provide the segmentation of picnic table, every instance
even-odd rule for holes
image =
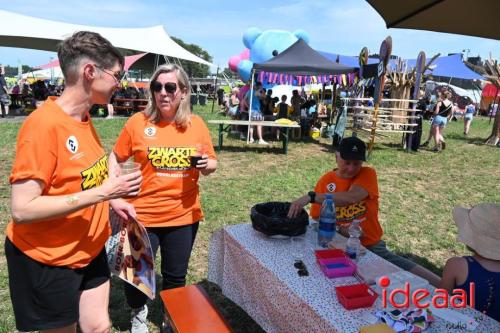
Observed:
[[[114,98],[113,106],[116,111],[124,111],[128,115],[135,111],[140,111],[144,110],[148,102],[148,99],[126,98]]]
[[[259,125],[265,127],[276,127],[284,129],[284,133],[281,133],[282,140],[283,146],[283,153],[287,154],[288,150],[289,132],[289,128],[300,128],[300,125],[296,124],[283,124],[277,123],[273,121],[252,121],[250,126],[257,126]],[[249,125],[248,120],[209,120],[208,123],[211,124],[215,124],[219,125],[218,130],[218,143],[217,150],[221,150],[223,145],[223,140],[224,132],[229,132],[230,128],[234,125],[245,126]]]
[[[377,310],[383,310],[382,305],[381,292],[373,287],[379,293],[379,297],[371,307],[347,311],[337,300],[335,286],[360,283],[353,277],[346,277],[327,279],[317,264],[313,250],[316,243],[317,233],[309,228],[305,235],[306,241],[302,259],[307,267],[310,276],[298,276],[294,263],[294,253],[301,249],[294,248],[298,244],[288,239],[273,239],[254,230],[250,224],[240,224],[226,227],[215,232],[210,242],[209,257],[208,280],[219,285],[223,294],[243,309],[267,332],[359,332],[359,328],[369,324],[368,318],[372,319]],[[500,323],[471,308],[452,310],[475,320],[479,323],[475,332],[500,332]],[[379,270],[381,275],[402,270],[369,251],[358,260],[358,266],[369,265]],[[426,332],[456,332],[456,324],[435,315],[435,321]]]

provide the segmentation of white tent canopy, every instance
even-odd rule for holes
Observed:
[[[63,78],[63,75],[61,70],[59,66],[56,66],[56,67],[27,72],[22,74],[22,79],[32,78],[39,79],[61,78]]]
[[[43,19],[10,12],[4,10],[0,10],[0,46],[26,48],[50,51],[56,51],[56,47],[59,41],[71,35],[75,32],[84,30],[97,32],[107,39],[115,46],[126,51],[134,51],[152,53],[187,60],[212,66],[214,65],[191,53],[172,40],[161,25],[144,28],[119,28],[97,27],[73,24]]]

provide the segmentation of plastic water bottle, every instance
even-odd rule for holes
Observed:
[[[318,244],[322,247],[327,247],[328,242],[332,240],[335,235],[336,231],[336,212],[332,194],[327,194],[321,208],[320,216],[319,220],[318,239]]]
[[[349,257],[355,261],[358,259],[361,242],[359,237],[360,237],[362,233],[361,229],[359,225],[361,222],[361,220],[354,220],[348,230],[350,236],[348,240],[347,241],[346,249],[346,253]]]

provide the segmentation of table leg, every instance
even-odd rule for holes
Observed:
[[[224,128],[223,124],[219,124],[219,131],[218,146],[218,150],[219,152],[222,148],[223,144],[223,136]]]
[[[283,136],[283,153],[286,154],[287,154],[288,146],[289,130],[289,129],[287,126],[285,129],[285,132]]]

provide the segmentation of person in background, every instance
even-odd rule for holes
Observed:
[[[473,256],[453,257],[447,260],[439,287],[446,290],[451,294],[456,289],[462,289],[467,295],[467,299],[475,298],[475,309],[500,322],[500,223],[500,204],[484,203],[475,206],[469,209],[461,207],[455,207],[453,211],[453,219],[458,228],[458,240],[466,245],[471,252]],[[475,295],[470,295],[470,283],[475,283]]]
[[[234,87],[231,91],[231,95],[229,101],[229,110],[228,112],[230,116],[234,119],[237,116],[240,102],[238,96],[240,91],[239,90],[237,87]]]
[[[299,94],[298,90],[293,90],[292,93],[291,102],[290,100],[293,110],[292,115],[292,119],[297,120],[301,119],[300,118],[301,112],[301,108],[305,101],[305,99],[299,95]]]
[[[438,276],[425,268],[407,259],[397,255],[390,251],[382,239],[383,231],[378,219],[379,207],[379,196],[377,175],[374,168],[363,166],[363,162],[366,161],[366,145],[362,140],[356,137],[349,137],[342,139],[335,154],[337,167],[323,175],[318,181],[313,191],[296,199],[291,204],[288,214],[289,219],[297,216],[308,203],[312,204],[310,214],[313,219],[319,219],[321,206],[327,194],[332,194],[336,209],[338,232],[348,238],[348,228],[355,219],[363,220],[360,225],[363,233],[360,239],[363,246],[374,253],[397,266],[429,281],[432,285],[437,286],[440,280]]]
[[[431,134],[434,139],[436,145],[433,151],[438,152],[446,148],[446,143],[443,136],[443,132],[445,127],[447,123],[451,118],[453,114],[452,110],[453,106],[452,102],[449,100],[452,96],[451,92],[447,91],[441,93],[441,99],[436,105],[434,112],[434,118],[431,125]],[[426,146],[430,143],[427,140],[422,146]]]
[[[65,333],[76,332],[76,322],[82,332],[108,332],[110,328],[108,309],[110,284],[110,274],[104,245],[110,235],[108,200],[138,194],[142,177],[140,171],[119,177],[119,170],[113,169],[108,173],[108,160],[89,115],[92,104],[106,104],[119,84],[125,59],[112,44],[97,33],[80,31],[62,41],[58,47],[58,56],[67,87],[59,98],[51,97],[43,105],[28,116],[20,129],[17,141],[16,155],[9,181],[11,185],[11,220],[6,229],[5,251],[9,277],[10,294],[18,330]],[[122,206],[122,211],[132,212]]]
[[[251,121],[263,121],[264,119],[263,115],[261,111],[261,101],[265,95],[264,88],[263,90],[262,85],[259,81],[256,85],[254,90],[249,90],[245,97],[248,105],[250,105],[251,110]],[[262,125],[257,125],[256,128],[257,128],[258,144],[265,145],[269,144],[263,139],[262,130]],[[254,130],[254,126],[250,126],[249,133],[250,140],[249,138],[250,143],[254,142],[253,134]]]
[[[10,100],[9,94],[6,81],[4,77],[4,68],[1,64],[0,67],[0,99],[1,117],[3,118],[9,114],[9,110]]]
[[[159,67],[152,75],[149,86],[151,92],[147,108],[129,118],[121,132],[110,156],[110,167],[132,158],[140,164],[144,180],[139,196],[127,200],[135,209],[137,220],[146,227],[154,255],[160,247],[162,286],[163,290],[185,286],[189,260],[200,221],[204,220],[198,183],[200,175],[208,176],[216,170],[217,162],[209,131],[202,118],[191,113],[190,105],[190,86],[188,76],[179,65],[165,65]],[[147,296],[132,286],[125,284],[125,294],[128,305],[132,308],[131,319],[131,333],[147,332]],[[195,154],[200,158],[195,165],[190,157]]]
[[[278,107],[278,112],[276,116],[276,119],[288,119],[289,117],[289,110],[290,106],[286,103],[287,97],[287,95],[282,95],[281,98],[281,102],[278,104],[277,109]],[[280,140],[280,128],[277,128],[276,135],[276,140]]]
[[[473,118],[474,115],[476,111],[476,109],[475,105],[471,100],[468,105],[467,105],[465,109],[464,122],[464,135],[468,135]]]

